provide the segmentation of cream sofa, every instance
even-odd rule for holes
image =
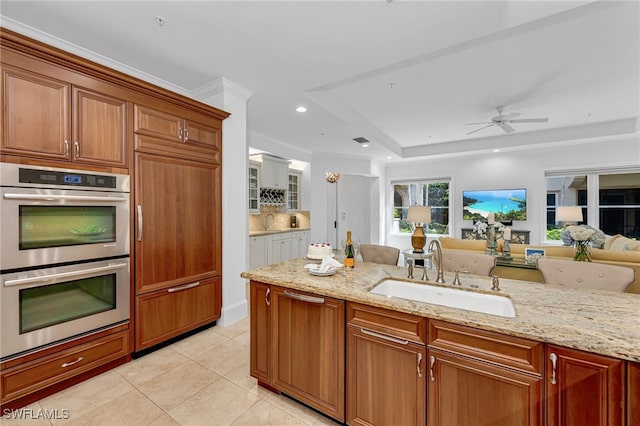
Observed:
[[[628,287],[627,292],[640,294],[640,242],[619,236],[608,237],[603,249],[591,248],[592,262],[596,262],[629,267],[635,269],[635,281]],[[540,246],[524,244],[510,244],[511,257],[524,259],[525,248],[539,248],[545,250],[545,255],[550,258],[562,258],[573,259],[574,249],[568,246]],[[527,269],[497,265],[493,273],[501,277],[539,282],[543,282],[541,273],[536,269]],[[476,252],[485,252],[486,245],[484,240],[471,240],[447,237],[440,237],[439,240],[443,249],[470,250]],[[498,251],[502,252],[503,240],[498,240]]]

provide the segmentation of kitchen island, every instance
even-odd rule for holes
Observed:
[[[624,425],[637,415],[634,408],[638,394],[630,379],[627,387],[626,371],[636,371],[640,360],[640,296],[593,290],[576,291],[550,285],[504,279],[500,280],[500,292],[492,292],[491,278],[461,275],[462,289],[500,295],[511,299],[517,315],[510,318],[372,294],[370,290],[386,278],[406,279],[406,268],[358,262],[354,270],[339,270],[335,275],[326,277],[311,276],[304,268],[304,259],[293,260],[252,270],[241,275],[251,280],[252,374],[262,385],[287,394],[349,424],[384,424],[389,413],[404,413],[403,423],[423,424],[428,415],[428,424],[460,424],[461,418],[486,420],[486,424],[581,424]],[[470,403],[468,389],[477,390],[475,404]],[[445,281],[451,284],[454,275],[445,273]],[[308,373],[296,375],[298,364]]]

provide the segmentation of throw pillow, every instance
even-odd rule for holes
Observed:
[[[623,236],[621,234],[617,234],[612,236],[607,236],[604,244],[603,249],[607,250],[611,249],[611,245],[619,238]]]
[[[640,241],[633,240],[622,236],[617,238],[611,245],[610,250],[625,251],[630,251],[640,250]]]

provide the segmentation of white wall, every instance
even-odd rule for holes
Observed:
[[[201,101],[231,113],[223,122],[222,167],[222,243],[223,247],[222,260],[222,316],[218,322],[225,326],[246,317],[248,313],[248,307],[246,289],[246,281],[240,277],[241,273],[248,269],[248,202],[248,151],[246,125],[247,116],[246,105],[251,93],[242,87],[226,79],[220,79],[200,89],[193,96]],[[239,210],[245,214],[238,214]]]
[[[572,170],[590,168],[617,167],[640,167],[640,141],[637,136],[630,138],[563,146],[549,147],[511,152],[490,153],[465,157],[407,162],[388,166],[386,170],[385,188],[389,189],[393,181],[451,177],[450,195],[451,221],[450,226],[455,237],[460,237],[462,228],[472,227],[472,220],[462,220],[462,190],[487,189],[527,188],[527,221],[514,221],[512,228],[516,230],[530,230],[531,243],[538,244],[544,240],[546,225],[546,189],[545,170]],[[410,235],[390,234],[390,225],[387,220],[382,226],[387,236],[387,243],[402,248],[410,248]],[[392,194],[388,190],[385,195],[386,210],[390,210]]]

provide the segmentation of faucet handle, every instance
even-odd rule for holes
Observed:
[[[500,291],[499,284],[499,278],[497,275],[493,275],[492,278],[492,290],[495,291]]]
[[[412,279],[413,279],[413,259],[407,259],[407,262],[408,274],[407,278]]]

